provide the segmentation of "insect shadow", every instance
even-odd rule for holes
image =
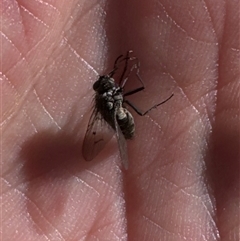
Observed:
[[[135,126],[134,119],[130,111],[126,109],[125,104],[129,105],[138,115],[143,116],[145,115],[153,109],[163,104],[172,98],[173,94],[165,100],[155,105],[143,112],[138,109],[133,103],[126,99],[126,97],[144,90],[145,88],[144,83],[139,74],[140,64],[138,58],[132,55],[134,51],[127,51],[126,56],[120,55],[115,61],[113,70],[106,75],[101,75],[93,85],[93,89],[95,92],[94,104],[93,109],[83,143],[82,152],[86,161],[91,161],[104,147],[114,134],[116,134],[121,160],[125,169],[128,169],[127,139],[132,139],[135,132]],[[124,88],[131,74],[135,69],[136,75],[142,86],[129,91],[124,92]],[[119,77],[119,83],[117,84],[113,78],[122,62],[124,66],[122,72]]]

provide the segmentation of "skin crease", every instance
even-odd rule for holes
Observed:
[[[240,73],[239,12],[240,6],[237,0],[221,1],[217,0],[195,1],[76,1],[47,0],[41,1],[13,1],[3,0],[1,37],[2,41],[1,88],[2,104],[1,109],[1,240],[29,240],[33,241],[58,240],[149,240],[221,240],[225,241],[239,240],[239,114]],[[140,73],[146,85],[144,93],[135,95],[131,100],[143,110],[175,93],[173,98],[144,117],[140,117],[132,111],[136,124],[136,135],[134,140],[128,142],[129,158],[129,169],[125,171],[120,163],[116,140],[113,138],[103,151],[91,162],[85,162],[82,156],[81,147],[89,118],[93,95],[92,85],[99,75],[111,71],[115,58],[131,49],[141,61]]]

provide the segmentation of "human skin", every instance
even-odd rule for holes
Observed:
[[[239,240],[239,195],[239,137],[240,54],[239,17],[240,5],[238,0],[174,1],[102,1],[22,0],[16,1],[2,0],[1,56],[1,153],[1,240],[7,241],[84,240],[134,240],[138,241],[161,240],[211,240]],[[131,100],[143,111],[152,105],[162,101],[174,92],[174,97],[144,117],[140,117],[129,108],[135,117],[136,137],[128,142],[129,170],[124,170],[119,157],[116,139],[112,140],[92,162],[85,162],[82,156],[81,147],[91,111],[93,94],[92,85],[99,75],[111,71],[115,58],[131,49],[141,62],[140,73],[146,86],[144,93],[135,95]]]

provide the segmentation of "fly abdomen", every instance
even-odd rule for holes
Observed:
[[[127,139],[132,139],[133,135],[134,137],[135,129],[135,125],[133,117],[130,112],[126,109],[125,108],[121,108],[121,111],[120,109],[118,114],[117,112],[117,121],[123,134],[126,140]]]

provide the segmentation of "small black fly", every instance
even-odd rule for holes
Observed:
[[[125,107],[125,103],[132,107],[135,112],[142,116],[146,115],[148,112],[172,98],[173,94],[161,103],[155,105],[143,113],[129,101],[125,97],[136,93],[145,89],[144,84],[139,74],[139,69],[140,63],[136,57],[131,57],[132,51],[128,51],[126,56],[120,55],[115,61],[113,70],[106,75],[101,75],[93,85],[93,89],[95,92],[95,102],[94,109],[90,118],[88,126],[83,143],[83,149],[82,147],[83,156],[86,161],[90,161],[100,152],[115,133],[117,138],[121,160],[126,170],[128,167],[128,160],[126,139],[133,139],[135,131],[135,126],[134,119],[130,112]],[[124,93],[124,87],[131,73],[135,69],[136,71],[136,75],[142,86],[133,90]],[[125,64],[122,72],[121,77],[118,85],[113,78],[121,63]],[[132,64],[129,70],[130,61]]]

